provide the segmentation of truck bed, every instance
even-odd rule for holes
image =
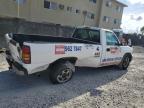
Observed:
[[[68,43],[78,43],[93,44],[99,44],[97,43],[85,40],[83,40],[75,38],[69,37],[71,38],[61,37],[49,36],[35,35],[20,34],[12,34],[12,36],[13,40],[19,43],[21,47],[23,44],[23,42],[52,42],[63,43],[61,42]]]

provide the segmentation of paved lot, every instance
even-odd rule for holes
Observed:
[[[96,68],[79,68],[71,81],[65,84],[59,85],[52,85],[49,80],[46,73],[43,73],[41,77],[33,76],[27,77],[17,76],[14,72],[6,71],[0,73],[0,108],[46,108],[50,107],[61,108],[65,107],[68,108],[78,108],[76,107],[92,108],[144,108],[144,53],[134,53],[134,59],[131,65],[127,71],[121,71],[116,69],[112,67],[102,68],[94,69]]]

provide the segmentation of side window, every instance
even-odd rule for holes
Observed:
[[[106,41],[107,45],[115,45],[119,43],[117,38],[116,37],[112,32],[107,32],[106,30]]]
[[[75,32],[73,37],[76,38],[84,40],[90,40],[90,38],[87,30],[85,29],[77,29]]]
[[[90,30],[89,33],[90,37],[90,41],[97,42],[95,43],[100,43],[100,31],[98,30]]]

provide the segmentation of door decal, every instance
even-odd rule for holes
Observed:
[[[111,47],[110,50],[111,55],[112,54],[116,54],[121,52],[121,50],[119,48],[115,47]]]
[[[121,61],[122,57],[118,57],[114,58],[111,58],[103,59],[102,62],[108,62],[117,61]]]
[[[95,57],[100,57],[100,52],[96,52],[95,55]]]
[[[116,47],[111,47],[110,50],[111,53],[114,54],[118,52],[118,48]]]

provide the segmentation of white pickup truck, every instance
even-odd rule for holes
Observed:
[[[22,74],[30,75],[35,73],[50,69],[50,73],[49,74],[50,78],[53,83],[64,83],[68,81],[72,78],[73,74],[75,71],[75,66],[82,67],[100,67],[112,65],[116,65],[121,69],[127,69],[132,59],[132,56],[133,48],[132,48],[128,46],[122,46],[119,41],[116,35],[110,30],[93,27],[78,27],[74,32],[72,37],[70,38],[59,37],[43,36],[37,35],[15,34],[5,34],[6,38],[9,49],[9,53],[5,54],[7,55],[6,57],[8,62],[13,68],[17,73]]]

